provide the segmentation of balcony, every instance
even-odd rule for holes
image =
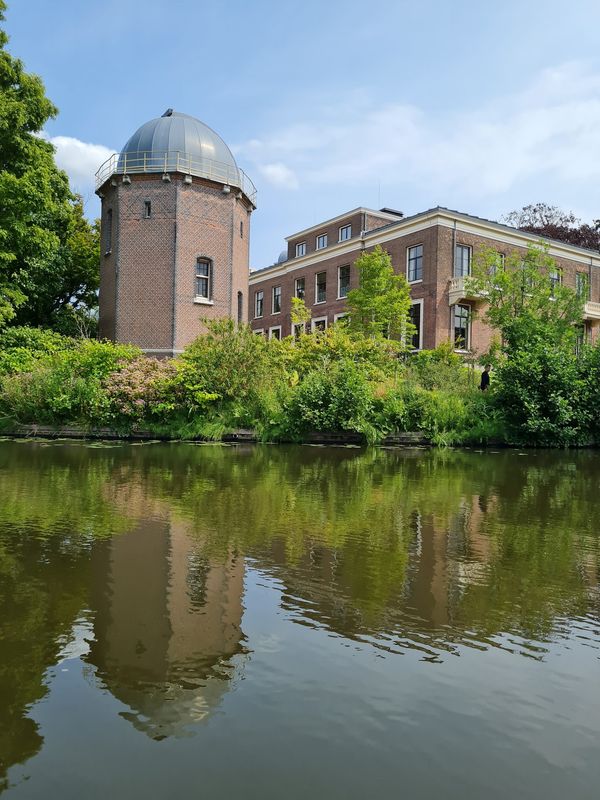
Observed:
[[[481,295],[467,288],[468,276],[452,277],[449,282],[449,306],[452,306],[465,300],[474,301],[481,300],[483,299]]]
[[[600,321],[600,303],[588,301],[584,306],[584,319],[590,321],[596,322]]]
[[[96,174],[96,192],[113,175],[123,175],[157,173],[181,173],[185,175],[196,176],[240,189],[255,207],[256,203],[256,189],[248,176],[239,168],[207,158],[199,160],[189,154],[178,151],[150,151],[146,152],[114,154],[101,165]]]

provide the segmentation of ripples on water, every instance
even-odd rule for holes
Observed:
[[[401,785],[411,797],[453,796],[592,797],[600,716],[599,542],[595,503],[600,474],[600,458],[596,453],[371,451],[337,448],[92,445],[3,441],[0,448],[0,788],[17,797],[157,797],[194,795],[200,785],[216,798],[242,792],[248,797],[364,797],[377,785],[382,795],[396,795]]]

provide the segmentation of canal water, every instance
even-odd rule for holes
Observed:
[[[597,798],[600,774],[600,648],[599,531],[600,455],[594,452],[367,450],[349,448],[45,442],[0,441],[0,794],[9,798],[286,798],[556,798]]]

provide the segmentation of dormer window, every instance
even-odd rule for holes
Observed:
[[[328,238],[327,234],[322,234],[316,237],[316,249],[318,250],[327,247],[328,242]]]
[[[296,243],[295,252],[296,257],[300,257],[305,255],[306,253],[306,242],[302,242],[297,244]]]

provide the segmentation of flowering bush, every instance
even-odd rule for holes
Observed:
[[[146,420],[168,418],[182,407],[182,387],[178,380],[178,368],[176,362],[169,360],[160,360],[144,356],[139,356],[132,360],[123,360],[117,365],[117,369],[109,374],[103,382],[108,402],[108,421],[119,423],[139,424]]]

